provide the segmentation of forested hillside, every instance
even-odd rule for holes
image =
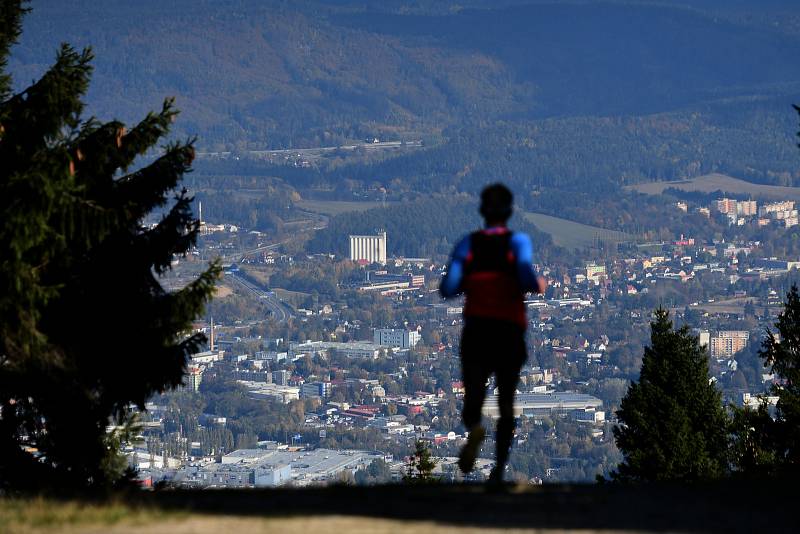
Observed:
[[[60,41],[93,46],[97,54],[95,80],[88,99],[90,111],[104,118],[119,111],[133,117],[157,105],[164,95],[175,95],[184,114],[179,124],[182,132],[198,134],[201,148],[316,146],[372,136],[406,138],[440,134],[447,127],[476,127],[495,122],[579,116],[630,116],[696,108],[714,101],[751,102],[767,98],[787,106],[800,92],[800,37],[791,31],[791,16],[783,26],[768,25],[750,16],[761,7],[762,16],[792,10],[786,2],[700,2],[692,8],[637,2],[537,3],[470,1],[459,6],[454,2],[351,2],[231,0],[207,1],[106,0],[87,10],[76,0],[41,0],[34,2],[21,43],[13,51],[10,65],[19,87],[41,73]],[[738,107],[731,104],[726,112],[736,115]],[[561,133],[571,135],[569,123]]]
[[[186,184],[204,207],[204,219],[266,231],[277,240],[302,228],[328,225],[308,242],[308,251],[346,253],[346,235],[387,229],[392,254],[411,256],[443,255],[479,219],[470,200],[487,182],[504,181],[514,190],[519,208],[627,233],[642,240],[671,239],[685,232],[706,239],[721,235],[725,229],[675,210],[673,196],[645,197],[624,189],[626,185],[657,180],[676,180],[718,171],[753,182],[781,185],[800,185],[795,136],[797,116],[790,107],[800,99],[800,4],[787,0],[595,0],[591,1],[497,0],[436,1],[276,0],[105,0],[87,10],[79,0],[35,0],[20,44],[13,49],[10,66],[18,88],[41,74],[61,40],[94,48],[97,58],[88,104],[90,114],[128,121],[157,106],[165,95],[175,95],[182,114],[175,131],[179,137],[198,136],[199,151],[232,151],[228,158],[200,158]],[[423,147],[369,155],[353,151],[310,161],[267,161],[250,150],[331,146],[373,139],[423,141]],[[296,203],[299,198],[390,201],[389,208],[312,219]],[[536,235],[538,250],[551,261],[572,253],[557,249],[547,235]],[[514,226],[536,232],[521,217]]]
[[[396,190],[435,192],[453,189],[476,192],[489,180],[501,179],[526,190],[550,187],[573,191],[602,193],[615,186],[655,180],[674,180],[715,172],[723,172],[755,182],[782,185],[794,185],[800,177],[794,137],[796,115],[787,104],[774,101],[762,101],[757,103],[719,104],[688,112],[665,113],[639,117],[574,117],[523,122],[500,122],[490,126],[447,130],[447,141],[430,149],[368,165],[358,164],[338,167],[322,174],[322,180],[337,184],[346,178],[388,184],[400,177],[391,187]],[[274,171],[290,178],[298,173],[283,168]]]

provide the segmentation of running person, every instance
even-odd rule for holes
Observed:
[[[469,435],[460,455],[459,468],[466,474],[472,471],[485,431],[480,424],[488,377],[493,373],[499,390],[498,401],[500,415],[496,432],[496,463],[489,481],[501,482],[511,446],[515,424],[513,402],[520,371],[527,358],[525,335],[527,320],[523,296],[529,292],[543,293],[547,282],[533,270],[533,244],[527,234],[509,231],[506,224],[512,213],[513,195],[507,187],[498,183],[486,187],[481,194],[480,212],[485,221],[485,228],[463,238],[454,249],[447,271],[440,284],[440,294],[447,299],[465,293],[464,322],[460,348],[463,380],[465,391],[462,418]]]

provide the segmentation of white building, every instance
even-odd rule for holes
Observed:
[[[264,464],[256,467],[254,471],[254,487],[277,487],[291,480],[291,468],[289,464]]]
[[[177,468],[181,466],[182,462],[180,459],[176,458],[167,457],[162,454],[154,454],[145,450],[134,450],[126,454],[129,464],[138,469],[154,469]]]
[[[710,336],[710,332],[706,330],[698,331],[698,335],[699,343],[702,347],[703,346],[709,347],[711,338]]]
[[[374,345],[394,347],[405,349],[413,348],[421,340],[421,336],[416,330],[396,329],[386,328],[388,329],[374,329]]]
[[[315,397],[319,397],[323,399],[330,397],[331,391],[331,386],[330,382],[307,382],[302,385],[301,392],[303,398]]]
[[[253,399],[260,400],[274,400],[283,404],[287,404],[293,400],[298,400],[300,397],[300,388],[296,387],[271,383],[243,380],[238,380],[248,391],[248,396]]]
[[[224,360],[225,350],[208,350],[210,351],[200,352],[192,355],[191,359],[191,363],[196,364],[207,364],[215,362],[219,362]]]
[[[377,263],[383,265],[387,264],[387,235],[385,231],[377,235],[349,235],[350,247],[350,260],[355,261],[365,261],[368,263]]]
[[[193,391],[198,391],[200,384],[202,381],[202,376],[205,369],[205,365],[188,365],[188,374],[187,378],[185,382],[186,387]]]
[[[360,359],[377,359],[380,353],[381,347],[376,344],[365,342],[334,342],[312,341],[307,341],[304,343],[291,343],[289,353],[291,358],[304,354],[312,354],[317,353],[328,354],[332,349],[340,355],[347,358]]]
[[[267,351],[258,351],[254,353],[254,360],[263,360],[272,363],[277,363],[286,360],[287,356],[287,352]]]

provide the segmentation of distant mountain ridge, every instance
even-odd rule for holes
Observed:
[[[95,76],[88,100],[90,113],[130,120],[157,106],[165,95],[176,95],[182,112],[178,132],[199,135],[201,147],[222,148],[317,146],[376,135],[397,139],[439,134],[447,127],[474,127],[498,120],[523,121],[551,117],[636,115],[684,109],[723,99],[784,98],[788,102],[800,92],[800,36],[758,25],[742,25],[692,9],[646,3],[598,2],[580,3],[464,2],[466,9],[456,9],[455,3],[389,2],[362,7],[363,2],[280,2],[249,0],[108,1],[91,5],[77,0],[41,0],[26,19],[21,44],[14,49],[10,66],[20,88],[51,64],[58,42],[67,41],[77,46],[92,45],[97,55]],[[706,0],[700,6],[712,10],[726,9],[722,1]],[[792,10],[790,3],[774,0],[768,4],[776,9]],[[747,8],[748,2],[736,1],[729,10]]]

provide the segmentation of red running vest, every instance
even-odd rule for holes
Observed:
[[[501,320],[517,323],[525,328],[527,324],[523,290],[519,287],[516,260],[511,245],[511,233],[507,228],[476,231],[470,237],[470,249],[465,262],[463,287],[466,297],[464,316],[468,318],[483,318]]]

